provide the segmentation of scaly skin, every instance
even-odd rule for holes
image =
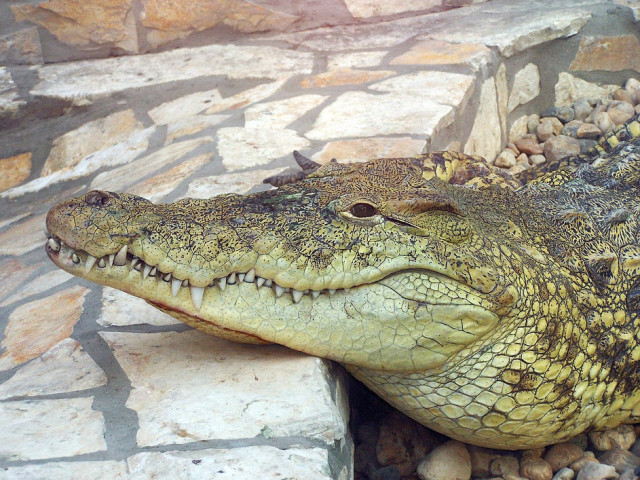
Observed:
[[[300,163],[306,173],[290,184],[283,178],[273,180],[281,188],[245,196],[229,195],[158,206],[133,195],[94,191],[54,207],[47,216],[49,257],[60,267],[73,274],[129,292],[206,332],[243,342],[272,342],[339,362],[384,399],[418,421],[449,436],[472,444],[509,449],[530,448],[563,441],[588,429],[611,427],[640,418],[640,354],[638,316],[640,310],[639,175],[638,123],[636,119],[587,157],[576,157],[521,188],[513,189],[514,181],[491,172],[482,159],[451,153],[435,153],[412,158],[382,159],[355,165],[328,164],[318,169]]]

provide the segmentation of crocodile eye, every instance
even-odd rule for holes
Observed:
[[[110,196],[105,192],[94,190],[86,194],[85,200],[89,205],[96,206],[105,206],[109,204],[110,200]]]
[[[355,217],[360,218],[364,218],[371,217],[377,214],[377,209],[373,206],[369,204],[365,203],[357,203],[350,207],[350,213]]]

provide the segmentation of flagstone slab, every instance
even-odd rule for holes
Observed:
[[[487,63],[491,55],[491,51],[484,45],[476,43],[464,43],[458,44],[432,39],[427,39],[419,42],[404,53],[394,58],[390,61],[390,65],[440,65],[475,64],[482,60]]]
[[[126,406],[136,411],[139,419],[138,445],[142,447],[155,445],[182,444],[201,440],[251,438],[260,435],[271,437],[301,436],[331,444],[345,436],[347,411],[344,405],[336,405],[332,399],[326,361],[275,345],[267,346],[237,344],[213,337],[193,329],[182,333],[172,332],[141,334],[137,333],[103,332],[99,334],[106,340],[131,383],[132,389]]]
[[[0,399],[5,399],[20,396],[46,395],[60,393],[80,391],[101,386],[107,383],[106,375],[83,349],[77,341],[68,338],[61,341],[46,352],[16,372],[11,378],[0,385]]]
[[[155,127],[151,127],[133,133],[121,142],[88,155],[71,168],[56,171],[43,177],[38,178],[19,186],[10,189],[0,193],[0,197],[14,198],[29,193],[37,192],[54,184],[90,175],[100,169],[125,164],[131,162],[148,148],[150,138],[155,131]]]
[[[603,98],[612,93],[620,87],[617,85],[600,85],[583,80],[572,75],[566,72],[559,72],[558,81],[554,87],[555,93],[555,99],[554,104],[556,107],[569,106],[579,99],[598,99]]]
[[[384,57],[388,54],[388,50],[380,50],[376,51],[368,51],[344,53],[329,55],[327,62],[327,70],[333,70],[343,68],[359,68],[376,67],[380,65]]]
[[[14,156],[0,159],[0,191],[6,190],[20,184],[30,176],[32,167],[31,152],[27,152]]]
[[[118,326],[135,325],[144,324],[158,326],[181,324],[178,320],[150,305],[146,301],[110,287],[104,287],[102,294],[102,308],[99,317],[96,319],[97,323],[105,327]]]
[[[257,128],[274,129],[285,128],[294,121],[307,112],[321,104],[328,96],[309,94],[297,96],[282,100],[260,103],[246,109],[245,114],[245,128]]]
[[[4,259],[0,259],[0,298],[4,298],[16,290],[22,287],[22,284],[35,270],[43,265],[42,263],[34,265],[25,265],[16,259],[6,258]]]
[[[26,101],[20,96],[17,88],[12,78],[11,74],[6,67],[0,66],[0,114],[11,114],[17,111],[22,106],[26,104]]]
[[[177,165],[161,173],[128,188],[128,192],[137,195],[141,196],[153,202],[157,202],[163,199],[169,194],[181,183],[187,178],[211,161],[212,157],[212,153],[206,153],[184,161]]]
[[[537,97],[540,93],[540,75],[538,67],[534,63],[529,63],[515,74],[512,88],[508,101],[508,113],[512,112],[518,105],[523,105]]]
[[[235,110],[252,104],[267,98],[273,95],[280,90],[289,78],[283,78],[274,82],[261,84],[255,87],[240,92],[236,94],[213,103],[205,112],[207,114],[213,114],[229,110]]]
[[[159,478],[187,478],[191,479],[204,478],[226,478],[236,480],[279,479],[330,480],[335,478],[331,475],[327,450],[320,448],[296,448],[280,449],[269,446],[253,446],[230,449],[214,449],[187,451],[149,452],[139,453],[127,459],[130,480],[151,480]]]
[[[126,463],[123,461],[74,461],[72,462],[53,462],[37,464],[33,464],[25,466],[5,466],[0,472],[0,480],[67,480],[71,479],[76,480],[128,480]]]
[[[60,269],[56,269],[39,276],[29,283],[21,287],[19,291],[1,303],[0,306],[6,306],[22,300],[31,296],[37,295],[45,291],[56,287],[73,278],[72,275]]]
[[[380,137],[376,138],[370,138],[347,140],[340,140],[329,142],[323,146],[322,150],[312,156],[312,160],[321,163],[325,163],[329,162],[334,158],[341,162],[363,162],[378,158],[398,158],[414,156],[422,153],[425,146],[425,141],[408,137]]]
[[[51,295],[45,298],[33,301],[22,305],[13,310],[9,315],[8,322],[4,332],[5,337],[0,344],[5,351],[0,357],[0,371],[5,371],[43,354],[59,342],[69,337],[83,310],[84,299],[89,290],[80,286],[76,286]]]
[[[396,73],[388,70],[379,71],[361,70],[356,70],[348,68],[339,68],[341,69],[331,70],[312,76],[307,77],[300,81],[300,86],[305,89],[312,88],[324,88],[333,86],[350,85],[359,85],[384,78]]]
[[[230,115],[193,115],[174,122],[173,121],[167,124],[167,130],[165,144],[169,144],[182,137],[198,133],[208,128],[217,126],[230,118]]]
[[[140,180],[157,171],[176,162],[196,149],[213,141],[213,138],[207,136],[173,143],[163,147],[156,151],[136,160],[106,172],[102,172],[95,177],[91,184],[91,189],[98,189],[110,191],[120,191]]]
[[[380,16],[393,15],[412,11],[425,10],[435,7],[439,7],[443,4],[441,0],[398,0],[385,2],[381,2],[377,0],[345,0],[345,4],[352,15],[357,18],[366,18]]]
[[[14,32],[8,33],[4,35],[0,35],[0,65],[32,64],[34,65],[43,63],[42,49],[39,36],[38,29],[36,26],[29,26]]]
[[[33,216],[9,228],[0,234],[0,255],[21,255],[31,251],[37,248],[44,248],[46,237],[44,231],[46,214],[41,215]]]
[[[259,185],[263,185],[263,180],[271,176],[281,173],[285,168],[281,167],[273,169],[262,169],[203,177],[195,179],[189,184],[188,189],[183,198],[195,198],[206,199],[219,194],[228,193],[233,193],[242,194],[246,193],[252,188]]]
[[[0,456],[12,460],[37,460],[50,458],[67,457],[107,450],[103,435],[105,426],[102,414],[91,409],[93,397],[47,400],[28,400],[8,402],[0,402]]]
[[[142,123],[137,120],[133,110],[128,109],[91,121],[72,131],[68,132],[54,140],[50,153],[41,172],[41,176],[45,176],[60,170],[67,170],[75,166],[84,158],[93,153],[125,141],[134,133],[143,129]]]
[[[310,146],[310,141],[298,135],[296,131],[289,129],[227,127],[217,131],[218,140],[217,145],[219,155],[223,158],[223,165],[230,171],[240,170],[266,164],[275,159],[290,155],[293,150],[301,150]]]
[[[599,70],[613,72],[628,70],[634,70],[640,73],[640,43],[635,35],[630,35],[607,36],[584,36],[581,38],[578,50],[570,66],[570,70],[575,71],[590,71]]]
[[[217,89],[211,90],[193,93],[162,104],[150,110],[148,114],[156,124],[166,124],[180,120],[197,114],[207,109],[212,102],[216,103],[223,99]]]
[[[454,110],[451,106],[438,103],[425,95],[421,96],[405,92],[394,92],[382,95],[362,92],[345,92],[321,112],[311,129],[304,135],[308,138],[316,140],[330,140],[347,137],[371,137],[397,134],[402,135],[420,135],[424,137],[431,137],[441,129],[451,124],[454,118]]]
[[[127,56],[96,60],[90,60],[55,64],[34,68],[41,81],[30,91],[34,95],[74,100],[113,95],[125,90],[180,81],[209,76],[224,75],[231,79],[258,78],[279,79],[293,75],[310,73],[313,65],[313,57],[312,53],[300,52],[267,46],[210,45],[196,48],[181,48],[159,53]]]

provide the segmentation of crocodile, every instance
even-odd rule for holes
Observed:
[[[638,241],[640,206],[640,119],[636,116],[620,129],[602,138],[596,148],[519,179],[498,173],[482,158],[454,152],[434,152],[407,158],[386,158],[351,164],[331,162],[321,166],[296,154],[301,171],[268,179],[276,187],[245,195],[227,194],[207,199],[185,199],[169,204],[155,204],[135,195],[94,190],[55,206],[48,212],[46,252],[56,265],[74,275],[130,293],[194,327],[223,338],[246,343],[274,343],[338,362],[392,406],[432,429],[470,444],[505,449],[528,449],[561,442],[585,431],[640,421],[640,245]]]

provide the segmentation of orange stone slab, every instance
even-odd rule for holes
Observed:
[[[0,159],[0,191],[3,191],[13,187],[21,183],[28,178],[31,172],[32,165],[31,158],[31,153],[27,152],[8,158]]]
[[[0,234],[0,255],[20,255],[40,247],[44,248],[46,240],[44,229],[46,214],[36,216],[32,217],[8,229]]]
[[[331,86],[350,85],[358,85],[372,81],[381,79],[396,74],[392,71],[376,71],[354,70],[346,68],[341,68],[316,75],[307,77],[300,82],[301,88],[322,88]]]
[[[418,43],[406,52],[390,61],[391,65],[449,65],[465,63],[476,57],[486,55],[490,55],[491,50],[482,44],[468,43],[457,44],[435,40],[425,40]]]
[[[42,263],[26,266],[17,260],[13,259],[5,259],[0,262],[0,300],[18,288],[22,286],[21,284],[38,268],[43,265]]]
[[[5,337],[1,344],[4,352],[0,357],[0,371],[4,371],[38,356],[47,351],[60,341],[69,337],[83,310],[83,301],[89,290],[79,286],[62,291],[45,298],[27,303],[15,309],[9,316],[9,320],[4,333]]]
[[[327,143],[321,151],[312,157],[313,160],[320,163],[326,163],[330,161],[334,158],[341,162],[362,162],[378,158],[389,158],[408,157],[420,154],[425,145],[425,141],[416,139],[409,137],[382,137],[378,138],[371,138],[348,140],[340,140]]]
[[[634,35],[621,35],[619,36],[611,36],[593,37],[585,36],[581,39],[577,53],[570,66],[570,70],[575,71],[591,71],[595,70],[612,71],[620,71],[629,69],[640,71],[640,43]]]

